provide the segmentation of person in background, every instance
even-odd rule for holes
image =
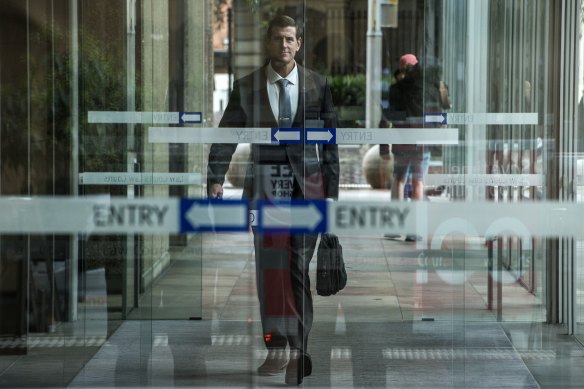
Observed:
[[[312,361],[307,351],[309,334],[313,319],[313,302],[308,271],[317,241],[317,234],[282,234],[258,233],[253,226],[257,287],[264,342],[269,352],[265,361],[258,369],[258,375],[275,375],[285,371],[285,383],[298,386],[312,371]],[[326,127],[337,127],[337,119],[327,79],[297,63],[295,57],[302,45],[301,29],[292,17],[280,15],[270,21],[265,39],[265,45],[269,60],[263,67],[235,82],[219,127],[258,127],[303,128],[306,120],[319,121]],[[306,145],[301,143],[282,145],[253,145],[245,178],[243,196],[249,200],[251,209],[256,209],[256,200],[288,201],[295,199],[338,198],[339,186],[339,158],[337,145]],[[222,198],[224,180],[233,154],[236,148],[236,144],[212,144],[209,155],[207,174],[207,187],[209,198]]]
[[[396,75],[396,81],[389,89],[389,108],[383,117],[379,127],[408,128],[420,128],[424,126],[423,116],[426,109],[433,109],[428,112],[436,112],[436,110],[429,107],[429,103],[438,97],[438,87],[434,88],[430,87],[423,70],[416,56],[412,54],[404,54],[399,61],[399,69]],[[424,177],[428,171],[431,154],[427,146],[404,144],[395,144],[391,145],[380,145],[380,156],[384,159],[390,159],[390,152],[394,155],[393,168],[393,176],[391,192],[392,199],[403,201],[406,197],[405,190],[408,178],[411,178],[411,191],[410,196],[412,201],[419,201],[424,199]],[[406,235],[406,241],[415,241],[420,238],[413,235]],[[386,234],[386,238],[398,238],[400,235]],[[429,89],[437,89],[435,93]]]

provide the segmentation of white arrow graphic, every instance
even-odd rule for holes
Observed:
[[[425,117],[425,121],[431,123],[443,123],[445,120],[445,116],[443,115],[438,114],[436,115],[426,115]]]
[[[265,205],[262,210],[262,225],[264,229],[268,229],[272,228],[276,229],[289,228],[300,228],[312,231],[319,225],[323,218],[320,210],[312,203],[306,205],[293,206],[289,205]]]
[[[201,115],[199,114],[191,114],[183,113],[182,117],[181,115],[181,120],[184,122],[200,122],[201,120]]]
[[[283,131],[277,130],[274,136],[278,141],[299,141],[300,139],[300,132],[299,130],[293,131]]]
[[[329,142],[332,138],[333,136],[329,129],[325,131],[327,132],[321,131],[312,131],[308,130],[307,133],[307,141],[324,141]]]
[[[247,216],[248,212],[245,204],[231,204],[227,203],[223,204],[217,204],[219,203],[205,205],[197,203],[194,203],[186,214],[185,217],[195,229],[205,227],[214,227],[218,228],[225,227],[247,227]]]

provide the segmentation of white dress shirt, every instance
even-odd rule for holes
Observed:
[[[273,69],[270,63],[266,68],[267,90],[271,108],[277,123],[279,116],[279,100],[280,88],[278,84],[277,85],[278,80],[283,78]],[[299,84],[298,69],[295,63],[293,70],[285,77],[289,82],[287,89],[290,95],[292,122],[293,122],[297,112],[299,97]]]

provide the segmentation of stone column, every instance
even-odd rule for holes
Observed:
[[[143,105],[142,110],[146,112],[155,111],[168,111],[167,90],[169,83],[169,31],[168,18],[169,8],[167,0],[143,0],[142,13],[142,56],[141,60],[142,72],[142,97]],[[169,239],[167,235],[144,235],[144,266],[141,274],[146,285],[150,284],[152,281],[169,262]],[[143,136],[143,172],[168,172],[169,165],[168,150],[168,144],[149,144],[147,136]],[[144,197],[168,197],[168,185],[144,186]]]
[[[185,33],[185,51],[184,78],[186,82],[184,101],[186,111],[202,111],[202,126],[213,126],[213,78],[212,15],[213,0],[205,0],[203,1],[191,1],[186,4]],[[188,148],[188,173],[199,173],[203,174],[206,170],[206,155],[204,155],[204,144],[190,144]],[[202,186],[189,186],[188,197],[200,197],[204,195]]]
[[[234,21],[233,26],[234,30],[233,37],[233,59],[234,79],[240,78],[256,69],[264,63],[264,52],[263,48],[264,36],[264,27],[261,22],[258,11],[254,12],[250,8],[245,1],[234,1],[233,8],[233,13]]]
[[[343,71],[347,64],[347,47],[346,43],[347,25],[347,8],[345,0],[334,0],[327,3],[327,50],[327,68],[334,71]]]

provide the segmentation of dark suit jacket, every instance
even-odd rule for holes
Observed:
[[[284,148],[295,178],[303,193],[303,198],[338,198],[339,184],[339,161],[337,145],[323,145],[319,150],[319,158],[317,158],[317,149],[316,145],[298,144],[279,145]],[[235,82],[230,98],[219,127],[279,127],[270,106],[267,90],[266,69],[267,64],[259,69]],[[299,99],[297,111],[292,127],[303,127],[306,119],[324,120],[324,127],[337,127],[337,120],[330,90],[326,78],[297,64],[299,80]],[[207,188],[216,183],[223,185],[236,144],[212,144],[210,151],[207,172]],[[267,146],[253,144],[251,150],[251,156],[245,179],[243,197],[253,199],[253,163],[261,159],[261,150]]]

